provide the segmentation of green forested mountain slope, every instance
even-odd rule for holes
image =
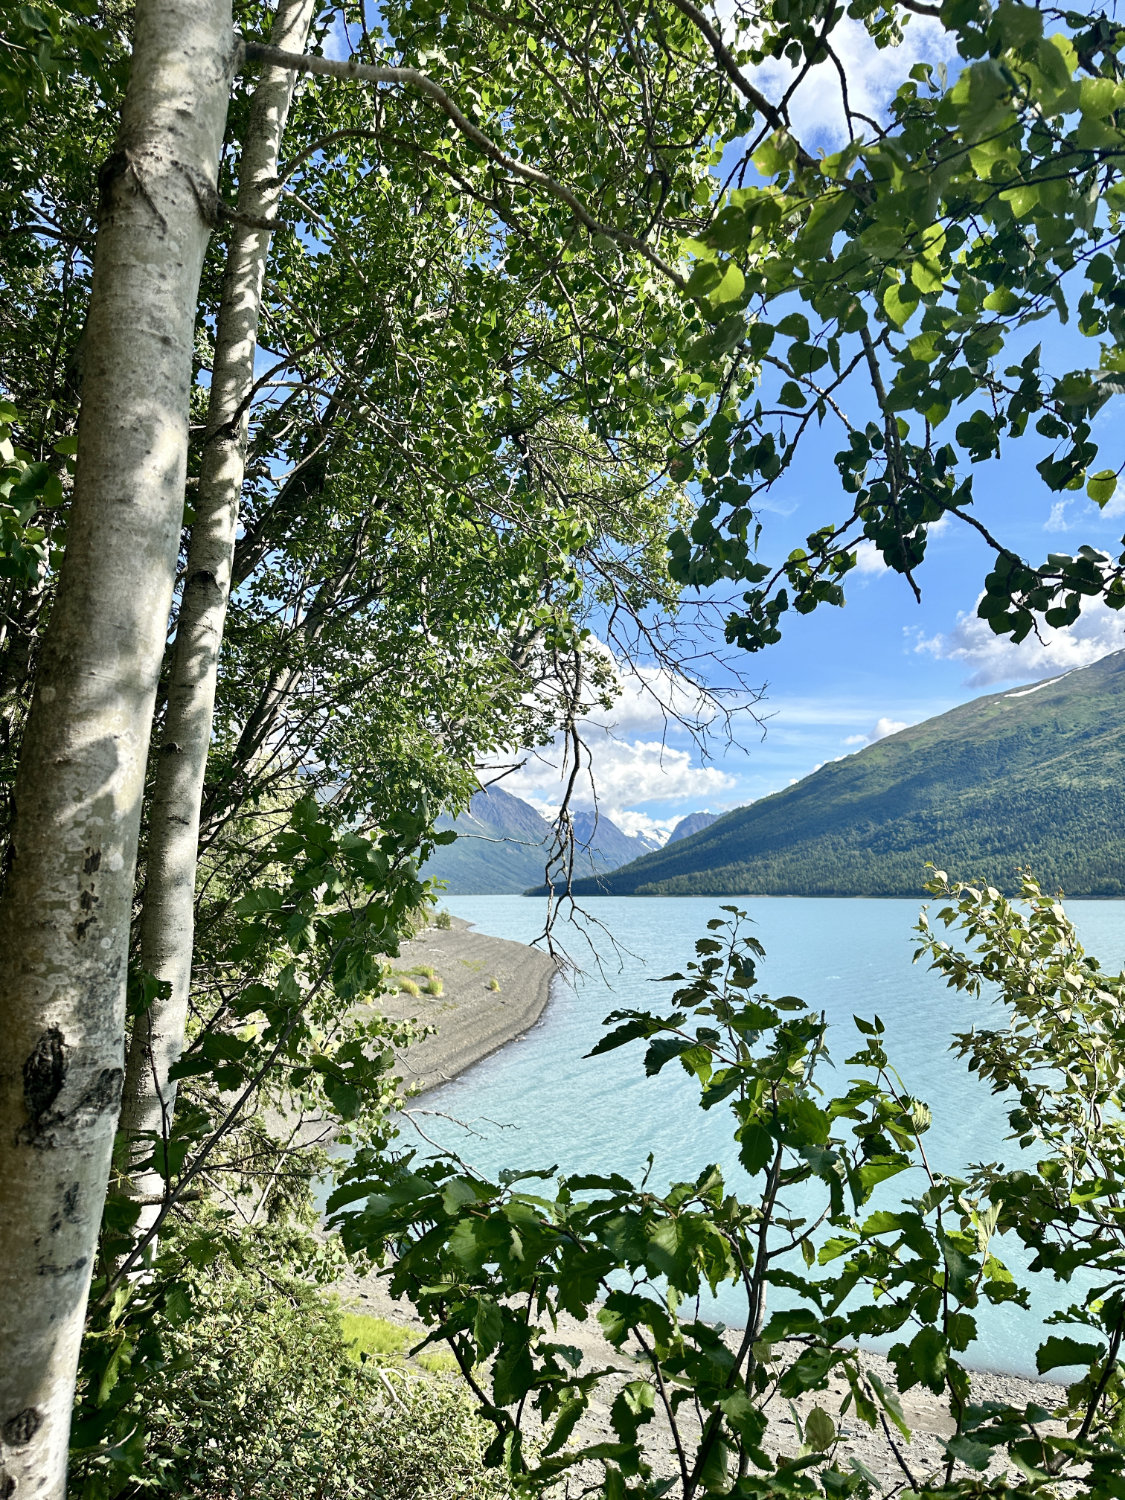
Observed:
[[[761,801],[726,814],[704,830],[579,887],[583,894],[752,894],[912,896],[920,894],[928,859],[962,877],[978,876],[1011,891],[1018,866],[1031,865],[1044,884],[1074,896],[1125,896],[1125,651],[1034,686],[986,696],[878,742]]]

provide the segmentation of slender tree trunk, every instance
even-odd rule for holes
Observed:
[[[137,0],[131,73],[116,147],[101,174],[102,203],[86,336],[77,472],[66,553],[44,646],[15,788],[16,811],[8,877],[0,908],[0,1480],[0,1495],[18,1500],[62,1500],[78,1349],[108,1175],[122,1083],[126,962],[141,799],[157,677],[164,651],[182,518],[194,325],[202,262],[215,210],[218,161],[235,56],[230,0]]]
[[[131,1140],[133,1162],[149,1158],[155,1142],[168,1137],[177,1088],[168,1073],[183,1051],[194,937],[194,904],[201,800],[211,735],[220,649],[224,630],[244,473],[248,420],[264,274],[271,236],[269,230],[250,226],[272,221],[282,192],[277,179],[280,148],[296,77],[291,70],[265,67],[254,93],[239,170],[238,220],[234,224],[221,295],[202,463],[175,642],[164,735],[157,759],[149,828],[141,935],[142,968],[170,986],[168,997],[156,1000],[134,1025],[126,1072],[121,1128]],[[278,0],[271,44],[303,53],[317,0]],[[146,1231],[157,1217],[165,1180],[154,1167],[135,1172],[131,1189],[145,1201],[137,1228]]]

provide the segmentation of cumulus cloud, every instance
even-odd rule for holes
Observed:
[[[880,717],[870,737],[870,742],[874,742],[880,739],[900,732],[909,727],[908,721],[897,720],[887,717]]]
[[[856,572],[861,575],[878,575],[887,571],[887,566],[874,542],[867,540],[860,542],[856,550]]]
[[[629,835],[643,834],[663,844],[683,813],[660,814],[660,804],[687,804],[690,810],[708,806],[737,785],[736,778],[717,767],[696,764],[690,751],[648,739],[619,739],[588,724],[582,729],[586,754],[570,797],[573,810],[596,808]],[[501,781],[503,789],[526,801],[550,821],[557,813],[570,772],[562,743],[530,753],[522,766]]]
[[[686,801],[704,801],[734,786],[736,780],[718,767],[695,765],[689,751],[650,740],[620,740],[588,730],[584,736],[591,760],[588,774],[585,765],[576,783],[572,801],[576,807],[593,807],[595,800],[614,820],[636,803]],[[564,769],[561,752],[539,751],[518,771],[504,779],[504,788],[519,796],[559,802]]]
[[[679,816],[657,820],[644,812],[628,809],[619,809],[612,817],[612,821],[625,833],[630,837],[641,836],[658,846],[663,846],[679,820]]]
[[[1069,522],[1067,518],[1068,508],[1071,502],[1066,498],[1053,503],[1048,517],[1043,526],[1044,530],[1050,532],[1062,532],[1069,529]]]
[[[1031,635],[1017,645],[992,633],[987,623],[974,614],[960,613],[953,631],[917,640],[913,650],[941,659],[962,662],[969,670],[965,685],[983,687],[1015,680],[1027,680],[1084,667],[1125,646],[1125,620],[1098,600],[1094,600],[1072,626],[1055,630],[1041,626],[1042,642]]]
[[[670,715],[701,725],[711,724],[719,713],[716,705],[697,689],[665,668],[640,665],[623,672],[615,662],[614,667],[620,691],[609,710],[595,709],[590,714],[590,721],[606,728],[625,733],[641,733],[661,728]]]
[[[877,719],[873,727],[867,733],[859,733],[847,736],[842,743],[846,745],[860,747],[872,744],[881,739],[899,732],[910,727],[910,721],[894,719],[888,716],[884,716]]]
[[[901,46],[877,49],[861,22],[845,17],[832,33],[833,46],[846,74],[851,109],[879,120],[885,119],[893,96],[916,62],[949,63],[957,56],[952,38],[937,18],[912,16],[905,28]],[[789,107],[797,135],[807,143],[836,149],[848,140],[838,73],[830,60],[811,70],[794,95]],[[772,99],[779,100],[793,82],[794,70],[787,62],[772,60],[756,70],[755,80]]]

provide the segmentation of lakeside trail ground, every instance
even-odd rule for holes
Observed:
[[[385,1013],[396,1018],[415,1017],[438,1030],[414,1046],[400,1062],[405,1083],[428,1091],[531,1030],[546,1008],[557,966],[539,949],[475,932],[466,921],[453,917],[450,928],[431,927],[405,947],[395,969],[400,989],[382,1002]],[[845,1466],[854,1457],[869,1469],[884,1493],[912,1489],[906,1470],[920,1486],[945,1463],[942,1441],[954,1431],[949,1415],[938,1398],[920,1386],[903,1396],[903,1411],[913,1437],[908,1444],[892,1428],[893,1445],[882,1427],[872,1431],[850,1411],[839,1415],[846,1391],[841,1381],[828,1390],[795,1403],[801,1421],[817,1402],[836,1420],[841,1433],[840,1459]],[[621,1371],[605,1382],[573,1436],[575,1445],[613,1440],[609,1411],[616,1393],[641,1370],[606,1342],[594,1317],[581,1323],[564,1316],[559,1323],[558,1338],[581,1349],[585,1363]],[[335,1287],[344,1308],[388,1321],[425,1337],[425,1329],[408,1303],[390,1297],[383,1273],[347,1274]],[[1051,1409],[1063,1398],[1062,1386],[984,1370],[973,1374],[972,1402],[1036,1403]],[[670,1427],[659,1410],[647,1428],[649,1457],[657,1478],[672,1478],[679,1472]],[[768,1449],[794,1455],[799,1449],[799,1435],[789,1403],[777,1396],[769,1405]],[[601,1474],[593,1464],[576,1466],[556,1493],[577,1495]],[[893,1390],[893,1373],[884,1357],[867,1353],[864,1361]],[[440,981],[440,994],[425,993],[435,977]],[[736,1345],[741,1331],[732,1329],[727,1338]],[[418,995],[400,985],[404,979],[418,989]]]

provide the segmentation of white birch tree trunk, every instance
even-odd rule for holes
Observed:
[[[0,1494],[10,1500],[62,1500],[77,1359],[122,1086],[126,965],[140,807],[157,677],[163,657],[182,520],[194,322],[204,253],[217,203],[217,170],[235,54],[230,0],[137,0],[131,76],[116,146],[101,175],[102,201],[84,353],[78,460],[66,555],[44,647],[15,789],[16,813],[0,919]]]
[[[280,199],[279,154],[296,78],[292,70],[264,66],[253,96],[239,170],[239,195],[221,294],[202,462],[176,634],[165,727],[156,766],[147,849],[141,933],[141,967],[171,987],[167,999],[159,999],[135,1022],[127,1066],[121,1128],[131,1140],[133,1161],[149,1158],[154,1142],[168,1137],[177,1090],[168,1073],[183,1051],[194,937],[194,904],[201,801],[211,735],[219,656],[226,617],[244,471],[249,411],[263,283],[271,233],[251,224],[272,221]],[[317,0],[277,0],[271,45],[303,53]],[[154,1167],[133,1174],[132,1190],[143,1199],[137,1234],[145,1234],[156,1218],[166,1181]]]

